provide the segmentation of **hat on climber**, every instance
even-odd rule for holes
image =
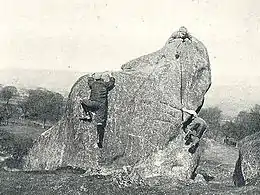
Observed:
[[[103,73],[101,77],[105,82],[108,82],[110,78],[110,75],[111,73],[107,71]]]
[[[188,31],[186,27],[182,26],[179,28],[179,32],[187,33]]]
[[[102,73],[96,72],[98,73],[94,73],[93,78],[96,80],[100,80],[102,76]]]

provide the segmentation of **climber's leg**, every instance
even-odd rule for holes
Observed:
[[[97,145],[98,145],[99,148],[102,148],[103,146],[103,142],[105,129],[103,125],[103,124],[98,123],[97,126],[98,141]]]
[[[86,115],[86,117],[79,118],[81,119],[79,120],[91,122],[92,120],[92,113],[90,112],[93,112],[97,110],[98,110],[99,106],[98,102],[90,100],[81,100],[80,102],[84,111]]]
[[[193,134],[191,137],[192,141],[192,145],[188,150],[191,154],[195,153],[199,145],[200,140],[197,136],[193,136]]]
[[[85,121],[91,122],[92,120],[92,115],[89,109],[85,104],[81,103],[83,109],[86,115],[87,116],[79,118],[80,120]]]
[[[191,141],[190,143],[192,143],[192,146],[190,147],[188,151],[193,154],[193,152],[194,154],[199,146],[200,139],[201,139],[206,130],[206,128],[198,128],[197,131],[193,130],[189,138],[190,142]],[[187,139],[186,143],[188,141]]]
[[[200,128],[198,133],[197,136],[200,140],[201,139],[203,135],[204,135],[206,131],[206,127],[202,128]]]
[[[107,105],[105,102],[104,104],[100,104],[100,106],[98,110],[96,112],[97,131],[98,137],[98,147],[101,148],[103,147],[103,142],[105,130],[106,123],[107,117]]]
[[[184,139],[186,140],[185,145],[188,145],[193,142],[193,141],[192,137],[197,133],[193,130],[192,132],[192,130],[188,130],[188,132]]]

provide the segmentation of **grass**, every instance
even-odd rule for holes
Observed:
[[[199,172],[202,171],[206,172],[211,175],[215,175],[214,176],[217,180],[221,180],[226,179],[228,183],[229,182],[231,181],[233,172],[237,158],[238,158],[238,149],[234,147],[230,146],[227,146],[211,140],[208,140],[205,147],[206,148],[202,156],[200,166],[198,170]]]
[[[39,135],[45,131],[47,130],[39,127],[34,127],[26,125],[8,124],[10,125],[4,126],[0,126],[0,131],[3,131],[20,136],[20,137],[36,139]]]
[[[14,125],[9,125],[7,126],[0,126],[0,156],[3,162],[0,162],[0,167],[4,167],[6,166],[10,168],[21,168],[23,161],[23,156],[25,156],[26,155],[33,144],[33,140],[37,138],[43,131],[43,129],[33,127]],[[3,159],[8,158],[5,160]]]
[[[176,194],[185,194],[189,195],[202,194],[221,194],[223,195],[228,194],[232,195],[247,194],[259,194],[260,190],[260,186],[249,186],[238,188],[223,182],[212,182],[208,184],[197,183],[185,184],[180,184],[174,187],[170,186],[153,186],[155,187],[141,186],[123,187],[118,185],[112,177],[104,176],[86,176],[83,174],[77,174],[66,172],[44,173],[30,172],[32,173],[18,172],[6,172],[2,171],[0,179],[1,186],[0,187],[0,194],[28,194],[32,195],[37,194],[42,195],[47,194],[68,195],[72,194],[105,195],[161,195],[165,194],[169,195]]]
[[[180,183],[176,186],[172,186],[171,181],[162,186],[123,186],[118,183],[116,177],[106,176],[85,176],[82,171],[77,172],[70,170],[63,170],[48,172],[10,172],[0,169],[0,194],[6,195],[11,194],[25,194],[32,195],[36,194],[43,195],[47,194],[64,195],[78,194],[99,195],[149,195],[160,195],[185,194],[189,195],[202,194],[227,194],[231,195],[248,194],[260,194],[260,185],[251,186],[247,186],[240,188],[234,187],[232,180],[232,174],[237,157],[238,150],[233,147],[223,145],[216,142],[207,142],[204,153],[201,159],[201,165],[198,170],[198,172],[205,172],[210,175],[214,176],[214,180],[207,183],[203,182],[198,182]],[[31,127],[10,125],[11,126],[0,127],[0,132],[5,132],[6,140],[5,145],[9,146],[10,152],[13,152],[12,148],[18,147],[26,149],[30,146],[28,144],[45,130],[43,129]],[[3,147],[3,142],[0,143]],[[22,150],[26,153],[27,150]]]

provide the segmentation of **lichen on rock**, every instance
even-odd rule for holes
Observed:
[[[103,149],[96,148],[96,128],[95,123],[85,123],[78,120],[84,114],[79,102],[80,98],[88,97],[90,90],[87,83],[87,75],[83,76],[74,84],[69,95],[64,116],[58,124],[39,137],[28,155],[24,169],[35,170],[52,170],[64,166],[80,167],[84,169],[93,168],[103,169],[108,167],[115,169],[125,166],[132,166],[144,179],[156,176],[163,176],[183,180],[188,179],[198,166],[200,154],[199,150],[193,155],[189,153],[187,148],[184,144],[183,132],[179,128],[182,121],[182,114],[180,110],[182,103],[186,108],[199,111],[203,103],[204,96],[211,84],[211,74],[209,58],[205,46],[193,36],[190,42],[179,39],[175,39],[156,52],[140,57],[122,65],[122,71],[112,72],[112,76],[116,79],[115,87],[109,94],[109,105],[108,116]],[[175,57],[178,52],[178,58]]]
[[[243,186],[249,184],[254,184],[258,182],[260,182],[260,132],[255,133],[255,134],[248,136],[241,141],[239,145],[239,156],[234,169],[233,178],[234,184],[237,186]]]

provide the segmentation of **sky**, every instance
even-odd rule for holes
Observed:
[[[211,64],[213,83],[222,84],[245,83],[251,85],[256,85],[260,79],[260,0],[145,0],[27,0],[0,0],[0,69],[9,68],[56,69],[88,72],[120,69],[121,65],[139,56],[153,52],[161,48],[172,33],[182,26],[186,26],[192,35],[204,43],[208,50]]]

